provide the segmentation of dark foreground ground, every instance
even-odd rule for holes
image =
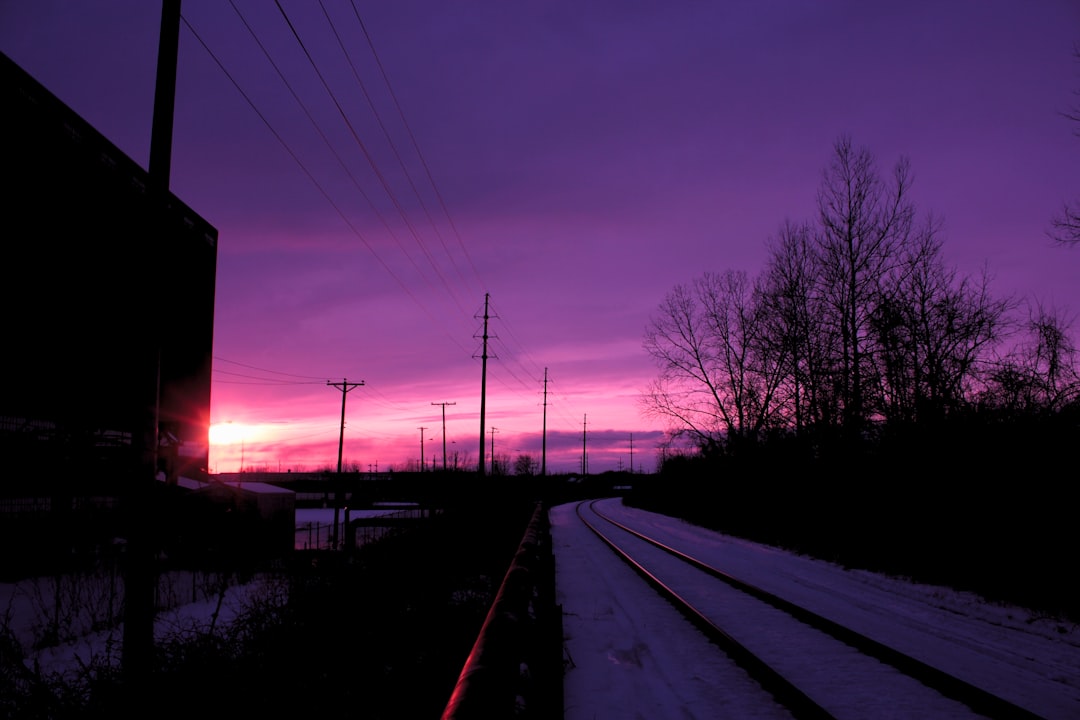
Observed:
[[[123,686],[119,672],[99,671],[78,687],[26,680],[11,649],[0,648],[0,717],[25,718],[146,717],[167,718],[230,717],[307,717],[430,718],[440,716],[536,506],[520,497],[491,498],[491,504],[464,505],[424,521],[410,531],[360,550],[350,561],[341,556],[298,556],[287,574],[293,589],[289,606],[256,610],[242,617],[241,627],[194,641],[157,647],[154,664],[138,687]]]
[[[616,484],[629,504],[677,516],[717,530],[846,564],[979,592],[990,599],[1021,604],[1057,617],[1080,619],[1080,602],[1071,573],[1080,530],[1075,520],[1078,492],[1062,476],[1055,457],[1004,464],[1000,455],[958,465],[940,464],[930,473],[896,460],[840,468],[776,461],[701,466],[687,472],[623,477],[613,484],[577,484],[572,491],[483,491],[420,523],[407,532],[347,554],[297,555],[279,570],[291,589],[288,605],[254,608],[227,632],[206,633],[196,640],[157,646],[153,662],[137,685],[125,684],[116,668],[93,669],[79,685],[65,685],[27,671],[16,647],[0,633],[0,718],[156,717],[165,719],[213,716],[431,718],[441,715],[541,497],[547,505],[611,493]]]

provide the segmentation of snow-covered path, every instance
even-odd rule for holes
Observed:
[[[1051,720],[1080,718],[1080,630],[1051,620],[1034,618],[1022,609],[988,604],[976,597],[942,588],[918,585],[862,571],[854,571],[708,531],[671,518],[624,507],[619,499],[608,499],[598,505],[604,511],[729,572],[984,687]],[[612,717],[781,717],[785,714],[732,664],[729,668],[693,627],[643,584],[576,520],[572,504],[552,508],[550,515],[555,553],[558,600],[563,605],[566,653],[569,661],[565,682],[566,719]]]

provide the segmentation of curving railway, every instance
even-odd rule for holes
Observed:
[[[715,662],[732,666],[751,680],[741,692],[760,693],[760,702],[778,717],[813,718],[1040,718],[1039,714],[995,694],[992,689],[976,685],[756,585],[726,569],[691,555],[692,550],[682,549],[609,516],[595,500],[577,503],[574,515],[619,558],[698,629],[720,656]]]

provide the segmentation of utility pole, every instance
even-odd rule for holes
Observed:
[[[496,464],[495,458],[494,443],[494,436],[498,429],[492,426],[490,430],[491,436],[491,471],[493,476],[495,474]]]
[[[547,398],[548,368],[545,367],[544,374],[543,407],[542,442],[542,454],[541,477],[546,476],[546,420]]]
[[[632,475],[634,471],[633,468],[633,435],[634,434],[630,433],[630,472]]]
[[[139,397],[147,401],[147,410],[136,420],[142,427],[133,428],[133,450],[139,454],[126,497],[127,542],[124,577],[125,598],[121,661],[129,714],[145,715],[149,708],[140,706],[141,689],[152,665],[154,650],[153,634],[157,569],[154,558],[156,537],[155,524],[157,510],[154,505],[160,425],[160,389],[162,353],[161,330],[153,327],[153,345],[148,350],[146,375],[140,374]],[[149,169],[151,219],[147,238],[149,242],[162,241],[159,235],[165,232],[168,195],[180,19],[180,0],[163,0],[161,17]],[[152,256],[159,260],[156,249]]]
[[[163,0],[156,82],[149,168],[150,179],[162,200],[168,194],[171,164],[172,134],[173,130],[180,19],[181,0]]]
[[[424,472],[424,431],[428,428],[424,427],[419,427],[420,433],[420,472]]]
[[[437,403],[433,402],[432,405],[442,405],[442,433],[443,455],[443,467],[444,473],[447,469],[446,450],[445,418],[445,407],[448,405],[456,405],[456,402],[447,402]]]
[[[346,397],[347,393],[356,387],[365,385],[363,381],[352,383],[343,378],[342,383],[335,383],[327,380],[327,386],[337,387],[342,393],[341,415],[339,437],[339,444],[337,460],[337,473],[334,508],[334,517],[332,533],[332,545],[334,549],[338,549],[339,526],[339,509],[342,504],[342,478],[341,480],[343,444],[345,421]]]
[[[482,349],[482,381],[481,388],[479,454],[478,467],[478,474],[481,478],[485,475],[484,458],[485,410],[486,406],[486,372],[488,353],[489,293],[485,293],[483,320]]]
[[[587,414],[583,416],[583,442],[582,465],[582,474],[583,476],[587,475],[587,453],[586,449],[587,427]]]

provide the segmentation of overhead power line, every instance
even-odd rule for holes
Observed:
[[[240,85],[206,43],[195,30],[188,18],[182,17],[184,24],[202,46],[267,128],[316,188],[326,199],[351,232],[359,239],[380,265],[398,285],[428,317],[434,326],[442,329],[452,341],[468,356],[469,352],[460,341],[461,336],[450,331],[445,320],[437,320],[426,304],[422,302],[403,277],[396,273],[365,236],[344,213],[341,207],[326,190],[328,183],[321,182],[285,139],[273,126],[266,115],[259,110],[252,98]],[[444,289],[453,299],[463,317],[465,313],[457,299],[457,291],[449,281],[449,275],[443,270],[419,232],[419,226],[412,222],[394,190],[388,181],[387,176],[377,164],[368,144],[364,142],[341,102],[339,102],[328,81],[329,73],[319,67],[308,48],[314,47],[310,38],[306,41],[301,37],[298,29],[289,19],[281,3],[276,2],[278,12],[302,50],[328,97],[347,127],[356,146],[361,152],[387,195],[400,215],[403,223],[410,231]],[[484,354],[493,359],[498,357],[494,351],[496,346],[501,346],[501,360],[494,369],[493,377],[512,391],[519,392],[523,390],[528,397],[533,398],[541,375],[547,378],[547,367],[541,374],[540,365],[530,354],[505,318],[500,318],[510,344],[495,335],[490,336],[491,348],[485,343]],[[349,44],[339,32],[325,6],[320,0],[320,7],[334,37],[380,128],[383,136],[408,181],[410,189],[415,195],[431,228],[437,237],[451,265],[455,279],[465,287],[469,284],[455,259],[456,253],[451,253],[436,222],[425,201],[418,185],[410,174],[405,159],[393,141],[391,132],[385,121],[385,115],[380,113],[348,50]],[[348,173],[348,164],[342,155],[335,150],[328,136],[320,127],[314,116],[287,80],[280,64],[274,61],[270,50],[256,35],[252,26],[242,15],[234,2],[230,0],[233,9],[255,41],[272,68],[314,127],[339,164],[348,174],[354,188],[366,202],[416,272],[418,277],[431,289],[436,288],[394,232],[392,227],[352,173]],[[369,47],[389,97],[392,101],[402,127],[406,133],[444,214],[447,222],[457,240],[461,256],[467,259],[474,278],[482,286],[482,282],[436,182],[418,141],[410,126],[389,78],[389,74],[377,52],[370,34],[353,0],[352,7],[358,25]],[[292,384],[288,379],[289,375],[252,367],[255,371],[273,373],[273,378],[252,376],[220,369],[215,371],[220,375],[229,375],[236,378],[252,380],[251,384],[261,383],[269,385]],[[550,403],[550,399],[545,392],[545,411],[549,403],[557,415],[563,418],[567,427],[576,425],[572,420],[564,403]],[[323,378],[296,376],[297,380],[308,380],[312,382],[321,382]],[[483,445],[484,424],[481,419],[481,444]],[[498,316],[491,307],[491,317]],[[502,374],[507,376],[508,383],[503,381]],[[217,380],[221,382],[233,382],[228,380]]]
[[[461,249],[462,253],[468,261],[473,273],[479,284],[476,290],[482,289],[484,284],[480,280],[479,274],[455,224],[423,153],[407,120],[396,94],[393,89],[388,75],[356,6],[356,1],[352,0],[351,4],[359,24],[374,58],[404,128],[423,167],[427,177]]]
[[[320,192],[349,229],[365,246],[388,274],[401,288],[428,316],[432,321],[436,321],[426,306],[415,295],[372,246],[363,234],[355,226],[299,157],[268,120],[208,46],[186,18],[182,17],[184,23],[253,110],[316,188]]]
[[[279,0],[274,1],[304,53],[322,85],[378,180],[408,229],[427,258],[432,268],[451,297],[464,314],[464,309],[435,261],[414,227],[396,194],[391,187],[384,174],[372,156],[366,144],[361,138],[354,125],[327,81],[299,34],[282,7]]]

